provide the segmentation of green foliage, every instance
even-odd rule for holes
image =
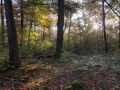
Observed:
[[[120,71],[120,54],[118,50],[117,52],[115,52],[113,56],[111,56],[113,57],[109,59],[108,65],[109,65],[116,71]]]
[[[111,3],[114,4],[118,3],[117,0],[111,0]]]
[[[96,2],[92,1],[94,2],[86,3],[86,8],[89,10],[91,10],[95,8],[96,6]]]
[[[34,47],[33,48],[31,52],[32,52],[34,57],[39,57],[41,55],[45,55],[50,52],[48,51],[52,49],[51,48],[55,47],[54,46],[54,43],[47,40],[44,40],[41,44],[37,45]]]
[[[69,84],[64,86],[63,90],[85,90],[84,87],[85,86],[81,83],[77,81],[73,81],[73,82]]]
[[[79,72],[85,72],[89,70],[88,67],[89,66],[81,66],[77,69],[81,71]]]
[[[7,69],[8,65],[9,67],[8,56],[8,49],[2,48],[0,48],[0,71],[5,71],[3,70]]]
[[[80,82],[76,81],[71,84],[73,89],[74,90],[84,90],[84,87]]]
[[[7,69],[9,65],[8,58],[0,58],[0,71],[3,71]]]
[[[44,55],[50,52],[48,51],[50,50],[54,47],[54,43],[47,40],[44,40],[41,44],[37,44],[30,47],[32,48],[28,49],[27,47],[20,47],[20,51],[19,49],[20,53],[20,58],[23,59],[24,59],[28,57],[38,57],[42,55]]]
[[[38,46],[37,46],[32,49],[33,55],[33,57],[37,57],[41,55],[42,55],[42,51],[40,47]]]
[[[45,63],[44,65],[40,60],[37,64],[37,67],[40,68],[44,68],[45,67]]]
[[[19,51],[20,49],[20,58],[23,59],[27,58],[30,54],[30,50],[29,50],[25,47],[20,47]]]
[[[53,45],[53,43],[47,40],[44,40],[40,46],[43,52],[46,52],[47,49],[52,47]]]
[[[68,90],[72,89],[72,86],[70,85],[65,85],[63,90]]]
[[[72,14],[76,12],[79,8],[79,6],[80,8],[79,3],[71,2],[72,1],[67,1],[65,4],[65,15],[68,16],[69,12]]]
[[[118,77],[114,78],[113,77],[112,81],[118,83],[120,83],[120,78]]]
[[[69,60],[68,56],[64,53],[62,53],[60,58],[58,59],[63,62],[68,62]]]

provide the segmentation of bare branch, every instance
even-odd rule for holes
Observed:
[[[120,16],[117,12],[119,11],[114,10],[114,8],[105,0],[105,2],[114,13],[120,18]]]

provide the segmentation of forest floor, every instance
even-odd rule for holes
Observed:
[[[31,58],[22,60],[22,64],[20,68],[15,70],[16,69],[4,71],[0,73],[0,90],[120,90],[120,71],[116,71],[112,68],[107,66],[105,68],[105,60],[108,60],[108,57],[106,57],[102,56],[102,61],[101,59],[98,63],[97,59],[98,57],[93,56],[91,57],[79,57],[79,61],[77,57],[73,57],[69,59],[65,59],[64,57],[59,60],[58,60],[54,58],[47,58],[35,59]],[[90,60],[93,60],[93,62],[95,58],[98,64],[97,65],[95,61],[94,63]]]

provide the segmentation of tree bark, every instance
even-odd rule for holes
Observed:
[[[42,42],[44,42],[45,38],[45,32],[46,28],[44,27],[43,26],[42,38]]]
[[[28,36],[28,51],[30,48],[30,44],[31,32],[32,27],[33,23],[31,20],[30,24]]]
[[[34,36],[35,40],[34,39],[35,46],[37,43],[37,38],[35,34]],[[34,21],[34,31],[36,34],[36,23]]]
[[[1,36],[2,46],[5,46],[5,37],[4,24],[4,11],[3,4],[3,0],[1,0],[1,27],[2,33],[1,31],[2,37]]]
[[[64,21],[64,25],[63,34],[64,34],[67,27],[67,23],[68,23],[69,16],[65,17],[67,18],[65,22]]]
[[[120,17],[119,19],[119,53],[120,51]]]
[[[106,55],[108,52],[108,45],[106,32],[105,23],[105,15],[106,17],[105,12],[104,0],[102,0],[102,4],[103,14],[103,33],[104,37],[103,35],[104,39],[104,48]]]
[[[51,26],[48,27],[49,33],[49,40],[51,40]]]
[[[70,49],[70,39],[71,27],[71,18],[72,16],[70,11],[70,13],[69,20],[70,18],[69,26],[68,39],[68,52]]]
[[[20,12],[21,16],[21,33],[20,44],[22,47],[23,43],[23,29],[24,25],[23,27],[24,23],[24,19],[23,8],[23,0],[21,0]]]
[[[63,33],[64,19],[64,4],[65,0],[58,0],[58,20],[57,27],[58,29],[57,33],[57,37],[56,50],[55,56],[60,57],[61,57],[61,55],[63,52]]]
[[[8,42],[9,46],[8,44],[9,48],[9,64],[12,66],[19,67],[20,66],[20,62],[18,50],[18,46],[17,35],[15,23],[13,11],[12,5],[12,1],[10,0],[4,0],[5,9],[6,19],[7,28],[8,38]]]

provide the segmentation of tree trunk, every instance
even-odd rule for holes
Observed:
[[[30,44],[31,32],[33,22],[31,20],[30,25],[28,36],[28,51],[30,48]]]
[[[70,18],[69,26],[68,39],[68,52],[70,49],[70,39],[71,27],[71,16],[72,16],[70,12],[69,20]]]
[[[13,13],[12,2],[11,0],[4,0],[5,9],[6,15],[6,19],[7,29],[8,37],[9,51],[9,64],[13,66],[18,67],[20,66],[20,62],[19,58],[18,47],[17,36],[15,22]]]
[[[3,0],[1,0],[1,27],[2,33],[1,31],[2,37],[1,36],[2,46],[5,46],[5,37],[4,24],[4,11],[3,4]]]
[[[51,27],[52,26],[48,27],[49,33],[49,42],[51,39]]]
[[[24,22],[24,18],[23,9],[23,0],[21,0],[21,4],[20,8],[21,12],[20,10],[21,18],[21,33],[20,44],[22,47],[23,43],[23,29],[24,25],[23,27]]]
[[[63,34],[64,34],[67,27],[69,16],[65,17],[67,18],[65,22],[64,21],[64,25]]]
[[[64,19],[64,4],[65,0],[58,0],[58,21],[57,26],[58,30],[57,33],[57,37],[56,50],[55,56],[60,57],[63,52],[63,33]]]
[[[42,33],[42,43],[45,39],[45,28],[46,30],[45,26]]]
[[[34,35],[35,41],[34,39],[35,46],[37,43],[37,39],[36,34]],[[34,32],[36,33],[36,23],[34,21]]]
[[[119,19],[119,53],[120,51],[120,17]]]
[[[104,46],[105,52],[107,55],[108,51],[108,45],[106,32],[105,23],[105,11],[104,0],[102,0],[102,4],[103,12],[103,29],[104,41]]]

